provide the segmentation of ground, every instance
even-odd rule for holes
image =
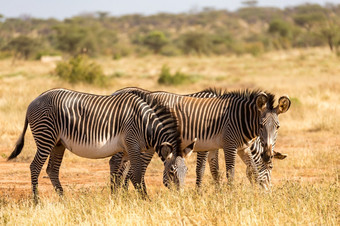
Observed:
[[[136,86],[152,90],[163,90],[180,93],[192,93],[210,87],[232,90],[248,88],[268,90],[277,96],[288,94],[292,102],[292,106],[288,112],[279,116],[281,126],[275,150],[289,155],[285,160],[275,160],[272,174],[273,190],[271,195],[262,197],[261,193],[255,192],[246,178],[244,164],[237,157],[236,172],[236,189],[231,191],[223,185],[222,190],[228,193],[215,192],[208,166],[204,177],[203,194],[195,192],[195,171],[196,153],[186,160],[189,170],[185,192],[175,197],[162,184],[162,163],[156,155],[147,171],[146,182],[152,202],[146,204],[135,200],[132,185],[128,197],[111,198],[107,202],[109,195],[109,159],[93,160],[78,157],[67,151],[60,170],[61,183],[64,187],[66,198],[66,204],[55,203],[56,196],[45,170],[45,165],[39,178],[39,189],[44,205],[39,207],[37,211],[38,216],[31,217],[31,224],[45,224],[50,217],[58,215],[58,224],[86,223],[91,224],[95,222],[109,223],[132,224],[141,219],[141,224],[201,224],[209,222],[213,224],[222,224],[246,222],[245,224],[278,224],[282,223],[295,224],[339,224],[340,136],[340,59],[325,49],[310,49],[268,53],[258,57],[246,56],[206,57],[179,57],[171,58],[155,56],[149,56],[142,58],[128,58],[117,61],[109,59],[95,59],[103,67],[106,75],[117,75],[103,87],[81,84],[70,85],[53,75],[55,64],[32,61],[20,61],[11,66],[11,60],[0,60],[0,195],[1,199],[0,206],[4,210],[0,215],[1,223],[11,223],[26,222],[31,206],[31,191],[29,166],[35,154],[35,144],[29,129],[26,134],[25,146],[21,154],[13,161],[6,161],[12,150],[23,128],[25,112],[29,103],[42,92],[51,88],[60,87],[100,94],[109,94],[118,89],[130,86]],[[195,75],[198,79],[195,83],[176,86],[161,86],[156,82],[161,69],[164,64],[169,66],[172,72],[181,71],[187,74]],[[220,152],[220,166],[224,185],[226,181],[223,156]],[[124,209],[131,211],[132,205],[137,208],[122,218],[114,215]],[[94,210],[85,207],[91,204],[106,203]],[[74,208],[80,210],[78,218],[68,212]],[[173,217],[164,221],[164,211]],[[109,209],[110,215],[105,215],[105,208]],[[118,203],[128,200],[128,205]]]

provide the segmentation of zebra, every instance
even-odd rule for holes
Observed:
[[[259,185],[267,190],[271,187],[271,176],[272,162],[268,163],[264,163],[260,155],[262,154],[263,150],[262,146],[260,145],[260,141],[259,136],[253,143],[253,144],[249,146],[248,150],[242,150],[238,151],[238,154],[247,167],[246,174],[248,178],[251,183],[255,180]],[[196,177],[196,187],[199,188],[201,187],[202,178],[204,173],[205,166],[207,159],[209,159],[210,169],[211,173],[216,184],[220,183],[219,182],[219,178],[218,150],[210,151],[211,152],[205,151],[197,152]],[[112,175],[124,175],[125,181],[124,186],[127,187],[128,183],[129,176],[127,176],[127,172],[123,170],[129,167],[128,162],[124,161],[122,162],[123,157],[123,153],[120,153],[113,156],[110,160],[110,169]],[[221,95],[221,91],[214,89],[207,89],[202,91],[195,93],[185,95],[183,96],[188,96],[200,98],[207,98],[216,97]],[[118,93],[123,91],[127,91],[131,92],[135,90],[139,91],[148,92],[139,88],[131,87],[132,88],[127,88],[117,91]],[[275,153],[274,158],[284,159],[286,155],[276,152]],[[151,159],[153,157],[143,153],[144,157],[147,160],[144,162],[149,162]],[[169,184],[169,183],[165,174],[163,184]],[[159,92],[155,92],[152,94],[161,93]],[[172,93],[168,96],[171,97]],[[284,158],[279,158],[281,156]],[[131,175],[131,172],[128,173]]]
[[[255,166],[257,167],[251,167],[251,164],[247,164],[246,173],[247,177],[252,184],[256,180],[255,175],[257,175],[257,180],[261,186],[262,187],[266,190],[270,190],[272,185],[271,184],[271,172],[273,168],[273,163],[271,158],[266,164],[263,160],[262,156],[264,149],[261,144],[260,138],[259,137],[248,147],[248,151],[251,153]],[[274,151],[273,152],[273,158],[280,160],[286,159],[287,155],[288,154],[281,154],[280,152]],[[255,173],[254,170],[258,170]]]
[[[110,95],[106,96],[83,93],[65,89],[53,89],[43,93],[30,103],[27,110],[23,132],[17,142],[15,148],[7,160],[10,160],[18,156],[21,152],[24,145],[24,136],[29,123],[37,148],[37,152],[30,166],[32,189],[34,200],[38,202],[38,177],[42,167],[48,156],[50,156],[46,172],[49,176],[53,186],[58,194],[63,195],[63,189],[59,180],[59,169],[66,148],[78,156],[93,159],[109,157],[118,152],[127,152],[133,171],[132,180],[134,186],[143,196],[147,195],[145,184],[141,182],[145,172],[142,168],[140,153],[145,151],[156,152],[165,164],[166,171],[173,167],[182,169],[186,173],[186,168],[183,157],[191,153],[194,143],[190,143],[186,149],[181,150],[181,140],[178,132],[176,120],[168,109],[158,105],[150,98],[143,98],[131,93],[126,93],[118,95]]]
[[[162,105],[167,106],[173,109],[178,119],[181,132],[181,136],[184,144],[194,137],[198,138],[197,139],[195,150],[198,154],[198,161],[196,170],[197,176],[196,184],[200,186],[202,176],[207,155],[207,151],[211,151],[212,155],[209,159],[216,167],[212,167],[214,180],[218,180],[218,175],[217,171],[218,167],[217,148],[223,148],[225,156],[227,178],[229,183],[232,183],[234,176],[234,169],[236,153],[240,155],[242,159],[247,165],[252,164],[252,170],[247,169],[247,175],[256,174],[258,170],[254,170],[255,163],[249,162],[252,158],[248,148],[253,142],[256,137],[258,146],[262,147],[261,154],[261,166],[266,165],[265,169],[268,179],[264,179],[260,180],[260,184],[264,187],[268,186],[269,173],[272,167],[271,158],[279,156],[285,156],[279,153],[275,156],[274,148],[277,136],[279,125],[278,115],[286,112],[290,107],[291,102],[288,96],[281,96],[278,101],[278,106],[274,108],[274,95],[270,93],[257,90],[253,91],[248,90],[228,92],[222,92],[218,95],[212,90],[203,91],[198,97],[214,97],[212,98],[200,98],[180,95],[164,92],[152,92],[138,88],[132,87],[119,90],[115,94],[128,92],[136,94],[140,96],[150,96]],[[203,92],[210,92],[210,96]],[[164,173],[164,177],[169,176]],[[259,178],[258,174],[255,178]]]

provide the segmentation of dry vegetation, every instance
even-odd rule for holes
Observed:
[[[17,62],[15,66],[11,66],[11,60],[0,61],[0,224],[19,225],[23,224],[34,225],[112,224],[145,225],[149,224],[176,225],[186,224],[201,225],[243,224],[248,225],[276,225],[285,224],[340,225],[340,194],[339,190],[340,168],[340,60],[325,49],[309,49],[268,53],[256,58],[251,56],[211,57],[180,57],[170,58],[155,56],[149,56],[142,58],[126,58],[116,61],[98,58],[97,62],[103,66],[105,74],[111,77],[105,88],[81,84],[70,85],[51,75],[55,65],[36,62]],[[28,105],[35,97],[45,90],[56,87],[63,87],[100,94],[108,94],[127,86],[137,86],[152,90],[164,90],[181,93],[195,92],[208,87],[215,87],[233,90],[243,88],[258,88],[267,90],[277,95],[288,94],[292,101],[292,108],[284,115],[280,116],[281,127],[276,150],[289,154],[286,160],[274,162],[273,179],[273,192],[267,193],[252,188],[246,178],[244,165],[238,158],[236,170],[236,184],[233,191],[224,186],[216,190],[207,169],[202,193],[197,193],[194,188],[195,172],[195,154],[188,159],[189,173],[187,180],[187,188],[181,193],[167,190],[161,183],[162,162],[155,157],[148,169],[146,180],[151,200],[140,200],[131,187],[129,192],[110,196],[108,187],[109,173],[108,159],[98,160],[83,159],[67,152],[61,168],[61,181],[65,189],[65,196],[62,201],[55,195],[44,168],[41,174],[39,183],[42,200],[40,205],[34,206],[31,201],[29,165],[35,153],[35,146],[31,133],[27,131],[25,147],[21,155],[13,162],[6,162],[6,158],[10,153],[23,127],[25,112]],[[172,72],[180,71],[185,73],[198,75],[199,79],[195,84],[178,86],[158,86],[157,81],[161,69],[164,64],[168,65]],[[223,176],[225,172],[222,154],[220,160]]]

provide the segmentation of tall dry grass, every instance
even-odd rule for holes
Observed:
[[[196,224],[222,225],[227,224],[262,225],[298,225],[302,224],[323,225],[340,225],[339,177],[340,171],[340,60],[324,49],[310,49],[268,53],[255,58],[250,56],[210,57],[178,57],[170,58],[155,56],[148,56],[144,58],[125,58],[118,61],[98,58],[97,62],[103,66],[106,75],[113,77],[104,88],[82,84],[71,85],[51,75],[54,65],[37,62],[18,62],[16,66],[11,66],[11,60],[0,62],[0,224],[19,225],[24,224],[28,225],[119,224],[138,225],[157,224],[167,225]],[[162,162],[155,157],[147,170],[146,181],[151,201],[140,200],[132,188],[126,193],[110,196],[108,186],[108,160],[91,160],[80,158],[67,151],[61,169],[61,181],[65,189],[65,196],[62,201],[55,195],[49,180],[45,177],[45,166],[40,177],[41,205],[33,206],[30,197],[30,182],[29,165],[35,155],[35,146],[31,133],[27,131],[25,147],[21,155],[12,163],[5,162],[22,130],[26,109],[29,103],[42,92],[50,88],[61,87],[100,94],[108,94],[127,86],[137,86],[152,90],[164,90],[180,93],[192,93],[208,87],[215,87],[231,90],[247,88],[268,90],[277,96],[288,94],[293,102],[291,108],[286,114],[279,116],[281,125],[276,150],[288,154],[288,158],[281,161],[275,161],[272,175],[274,187],[272,193],[265,193],[251,187],[245,176],[245,166],[238,158],[236,168],[236,185],[232,190],[224,186],[216,190],[207,169],[203,189],[200,193],[195,191],[195,156],[186,159],[189,169],[186,189],[181,193],[167,190],[162,184]],[[162,86],[157,83],[158,76],[163,65],[168,65],[172,73],[179,71],[200,76],[196,83],[182,86]],[[225,174],[223,154],[220,152],[220,167],[223,178]]]
[[[313,186],[288,181],[275,187],[271,193],[265,193],[242,184],[230,189],[223,187],[218,190],[211,186],[198,193],[191,189],[187,189],[180,193],[174,191],[162,190],[154,194],[150,200],[142,200],[133,192],[125,193],[109,196],[109,190],[106,186],[102,189],[85,189],[69,190],[73,193],[67,195],[61,200],[56,196],[48,198],[44,197],[38,206],[34,206],[30,199],[13,200],[2,196],[0,218],[2,224],[17,225],[73,225],[77,224],[86,225],[203,225],[288,225],[337,225],[339,214],[339,195],[337,183],[326,183]]]

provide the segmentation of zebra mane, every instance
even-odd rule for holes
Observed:
[[[209,88],[208,88],[198,92],[199,93],[211,93],[217,96],[222,96],[228,93],[228,91],[227,90],[223,90],[219,88],[214,88],[216,87],[212,88],[211,87]]]
[[[229,91],[216,88],[207,88],[197,93],[211,93],[215,95],[218,97],[224,98],[235,97],[248,98],[246,99],[252,100],[256,98],[259,93],[264,92],[267,96],[268,97],[267,106],[269,110],[273,110],[274,106],[275,99],[275,95],[266,91],[258,90],[260,89],[254,90],[250,90],[248,89],[236,91]]]
[[[258,90],[260,89],[254,90],[244,89],[246,90],[240,90],[236,91],[226,92],[222,95],[219,97],[224,98],[235,97],[244,98],[245,98],[249,100],[253,100],[262,92],[266,94],[268,98],[267,102],[267,106],[268,110],[272,110],[274,109],[275,95],[266,91]]]
[[[118,90],[111,94],[112,95],[118,95],[124,93],[132,93],[142,98],[143,99],[145,98],[146,94],[152,93],[149,91],[141,88],[135,87],[126,87],[128,88],[123,88],[119,90]]]
[[[181,147],[181,142],[182,142],[179,130],[177,129],[179,128],[177,119],[175,116],[174,112],[169,109],[169,108],[165,106],[159,105],[156,99],[148,95],[149,91],[131,88],[131,90],[126,92],[131,93],[139,97],[145,101],[155,113],[158,119],[166,130],[169,135],[169,139],[174,140],[174,141],[177,146],[175,147],[176,149],[176,156],[182,156]]]

